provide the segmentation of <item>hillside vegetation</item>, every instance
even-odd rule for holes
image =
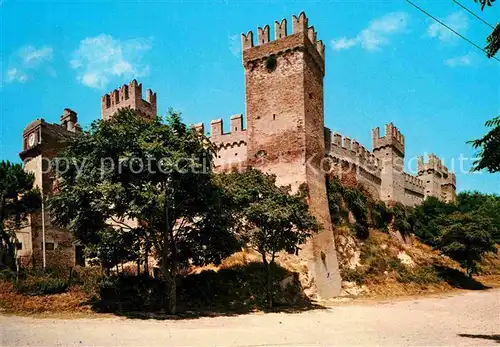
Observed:
[[[379,296],[404,295],[447,290],[455,288],[476,289],[484,288],[489,284],[497,284],[500,273],[500,259],[497,246],[500,227],[500,221],[497,214],[500,209],[500,197],[493,195],[487,195],[476,192],[465,192],[458,195],[456,203],[444,203],[435,198],[429,198],[421,205],[414,208],[397,203],[388,204],[372,199],[361,186],[344,186],[339,180],[332,178],[328,183],[328,192],[332,223],[336,226],[335,233],[336,244],[343,281],[344,295],[374,295]]]

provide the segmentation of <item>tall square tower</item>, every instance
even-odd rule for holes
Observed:
[[[270,27],[258,28],[257,45],[254,45],[252,31],[242,35],[243,61],[245,72],[248,147],[247,160],[249,165],[262,171],[275,174],[280,185],[290,185],[295,192],[302,183],[306,183],[309,190],[309,205],[311,211],[323,226],[323,231],[312,237],[301,251],[301,256],[308,261],[310,274],[313,278],[320,296],[326,298],[338,295],[340,291],[340,278],[326,193],[325,174],[320,167],[325,154],[324,128],[323,81],[325,70],[324,56],[325,50],[324,44],[317,39],[314,27],[309,27],[306,15],[302,13],[292,18],[293,34],[287,35],[287,21],[275,22],[275,41],[270,41]]]
[[[102,96],[101,103],[101,111],[103,120],[109,120],[119,109],[128,108],[136,110],[139,114],[147,118],[153,118],[157,116],[157,110],[156,93],[153,93],[151,89],[146,90],[146,99],[142,99],[142,84],[139,84],[134,78],[128,85],[124,84],[120,89],[116,89],[109,93]]]

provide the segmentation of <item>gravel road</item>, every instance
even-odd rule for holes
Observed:
[[[0,315],[0,345],[5,346],[166,346],[297,346],[323,345],[352,346],[357,345],[372,346],[376,345],[389,346],[422,345],[429,346],[500,346],[500,289],[485,291],[467,292],[457,295],[434,298],[423,298],[371,303],[344,304],[325,309],[293,314],[287,313],[253,314],[229,317],[206,318],[183,320],[150,320],[114,318],[52,319]]]

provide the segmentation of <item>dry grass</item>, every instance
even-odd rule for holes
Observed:
[[[89,299],[87,295],[81,290],[77,288],[72,288],[66,293],[42,296],[27,296],[17,293],[11,283],[5,282],[0,282],[0,311],[8,313],[20,313],[29,314],[49,312],[54,313],[76,312],[83,313],[88,313],[92,312],[90,305],[85,304]]]
[[[390,235],[376,230],[370,230],[370,237],[360,244],[361,256],[360,265],[354,269],[343,268],[343,278],[364,285],[369,291],[361,295],[375,298],[409,296],[440,293],[458,289],[480,289],[486,287],[500,285],[500,276],[478,276],[473,279],[469,278],[455,261],[429,246],[422,243],[414,238],[411,246],[403,244]],[[492,273],[500,268],[500,259],[499,255],[489,254],[483,263],[484,273]],[[402,254],[411,260],[411,266],[404,265],[397,256]]]

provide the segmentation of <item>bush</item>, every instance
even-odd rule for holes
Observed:
[[[49,275],[45,275],[41,276],[29,276],[26,278],[21,280],[17,283],[15,287],[17,292],[27,295],[34,296],[56,294],[65,292],[68,288],[67,280]]]
[[[403,235],[408,235],[413,232],[414,222],[414,218],[413,209],[398,202],[391,208],[391,212],[393,219],[394,227]]]
[[[70,285],[77,285],[81,286],[84,292],[92,296],[98,296],[99,292],[100,285],[103,280],[103,276],[99,267],[78,267],[74,270]]]
[[[342,221],[343,218],[347,218],[348,211],[343,208],[343,187],[339,180],[335,178],[330,178],[327,182],[327,195],[330,213],[331,219],[333,225],[339,225]]]
[[[413,268],[401,264],[401,265],[397,270],[397,280],[402,283],[407,283],[428,284],[437,283],[441,281],[441,279],[438,274],[434,267],[430,266],[417,266]]]
[[[383,201],[377,200],[369,200],[369,207],[371,219],[371,225],[376,228],[382,231],[386,231],[388,226],[391,222],[393,217],[391,209],[389,209]]]
[[[160,280],[144,276],[137,276],[125,274],[121,274],[118,276],[105,277],[98,284],[100,300],[97,304],[97,309],[108,312],[123,311],[149,311],[161,309],[161,301],[164,296],[163,293],[165,290],[164,285]]]
[[[247,311],[257,308],[267,308],[267,300],[265,268],[262,263],[256,262],[243,266],[234,266],[230,268],[223,268],[218,271],[204,271],[198,274],[192,274],[178,278],[178,290],[177,295],[179,312],[190,310],[199,311]],[[99,288],[100,299],[95,308],[105,312],[128,311],[157,311],[163,309],[164,291],[164,284],[161,280],[142,276],[123,275],[104,278],[100,283]],[[271,269],[273,273],[272,292],[275,306],[284,306],[302,304],[307,303],[302,294],[302,290],[297,276],[274,264]],[[287,285],[280,285],[285,278],[289,278]]]
[[[14,272],[9,269],[5,268],[7,269],[0,270],[0,281],[8,282],[12,282],[15,278],[16,276]]]
[[[366,277],[366,273],[363,268],[358,266],[358,267],[341,270],[341,276],[342,280],[352,282],[354,282],[359,285],[364,283],[364,281]]]

